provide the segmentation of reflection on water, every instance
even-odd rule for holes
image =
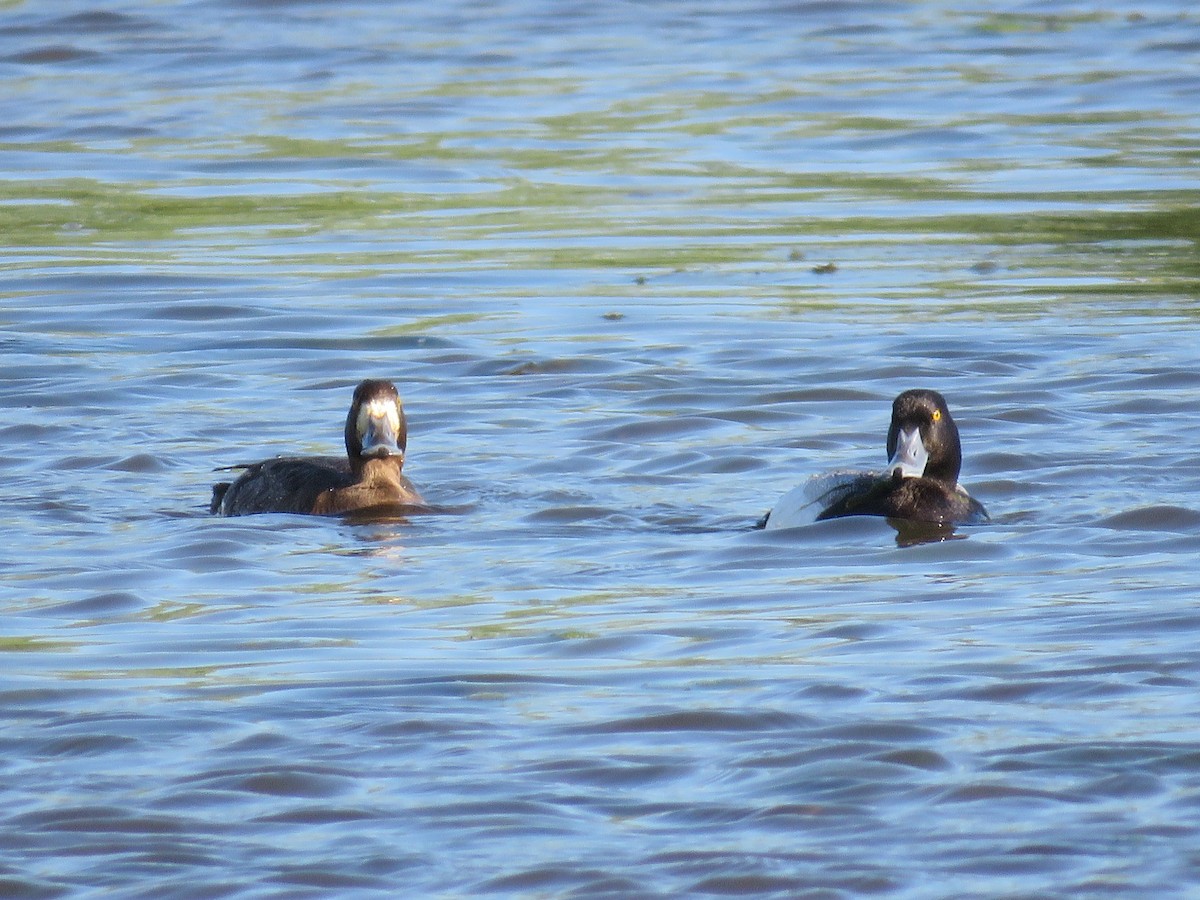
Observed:
[[[1196,455],[1196,15],[1171,2],[988,12],[945,4],[594,4],[588,6],[294,3],[8,6],[0,23],[3,279],[0,289],[0,467],[9,546],[0,551],[3,893],[230,894],[794,895],[1059,893],[1164,896],[1195,880],[1194,772],[1200,464]],[[395,379],[410,417],[406,472],[441,514],[217,519],[204,511],[217,465],[281,453],[336,453],[347,390],[365,376]],[[964,437],[965,480],[994,523],[945,531],[867,517],[766,532],[752,527],[786,489],[833,467],[878,468],[879,409],[911,386],[944,392]]]
[[[923,522],[890,518],[886,521],[896,532],[896,542],[898,547],[909,547],[921,544],[953,540],[960,540],[966,538],[966,533],[956,533],[955,526],[941,523]]]

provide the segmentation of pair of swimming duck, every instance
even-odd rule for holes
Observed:
[[[948,525],[986,523],[987,511],[957,483],[962,459],[959,434],[943,396],[932,390],[907,390],[895,398],[887,440],[888,468],[881,473],[850,473],[817,479],[784,495],[760,524],[771,530],[810,522],[857,515],[878,516]],[[284,457],[232,468],[245,470],[234,482],[214,485],[211,512],[229,516],[271,512],[335,515],[379,507],[422,507],[426,503],[402,471],[407,434],[405,417],[397,389],[389,380],[365,380],[356,387],[344,430],[347,457]]]

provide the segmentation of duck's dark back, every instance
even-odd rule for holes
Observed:
[[[316,457],[312,458],[282,458],[266,461],[248,466],[238,479],[228,486],[218,485],[213,488],[212,512],[227,515],[239,515],[266,512],[278,512],[311,513],[318,496],[328,490],[342,488],[353,482],[348,460],[334,457]]]
[[[818,521],[854,515],[869,515],[945,524],[980,524],[989,520],[983,506],[960,489],[951,488],[936,480],[918,477],[900,478],[882,477],[871,480],[863,480],[841,495],[817,516]]]

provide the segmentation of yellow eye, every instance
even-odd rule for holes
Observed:
[[[932,414],[932,422],[939,422],[942,416],[940,410],[935,409]]]

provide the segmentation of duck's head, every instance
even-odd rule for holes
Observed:
[[[353,463],[375,458],[395,458],[399,463],[403,462],[407,433],[405,416],[397,389],[389,380],[364,380],[355,390],[345,426],[345,443],[348,456]]]
[[[915,389],[903,392],[895,399],[887,441],[889,459],[888,470],[893,478],[914,477],[925,477],[953,486],[957,484],[962,458],[959,434],[943,396],[932,390]]]

